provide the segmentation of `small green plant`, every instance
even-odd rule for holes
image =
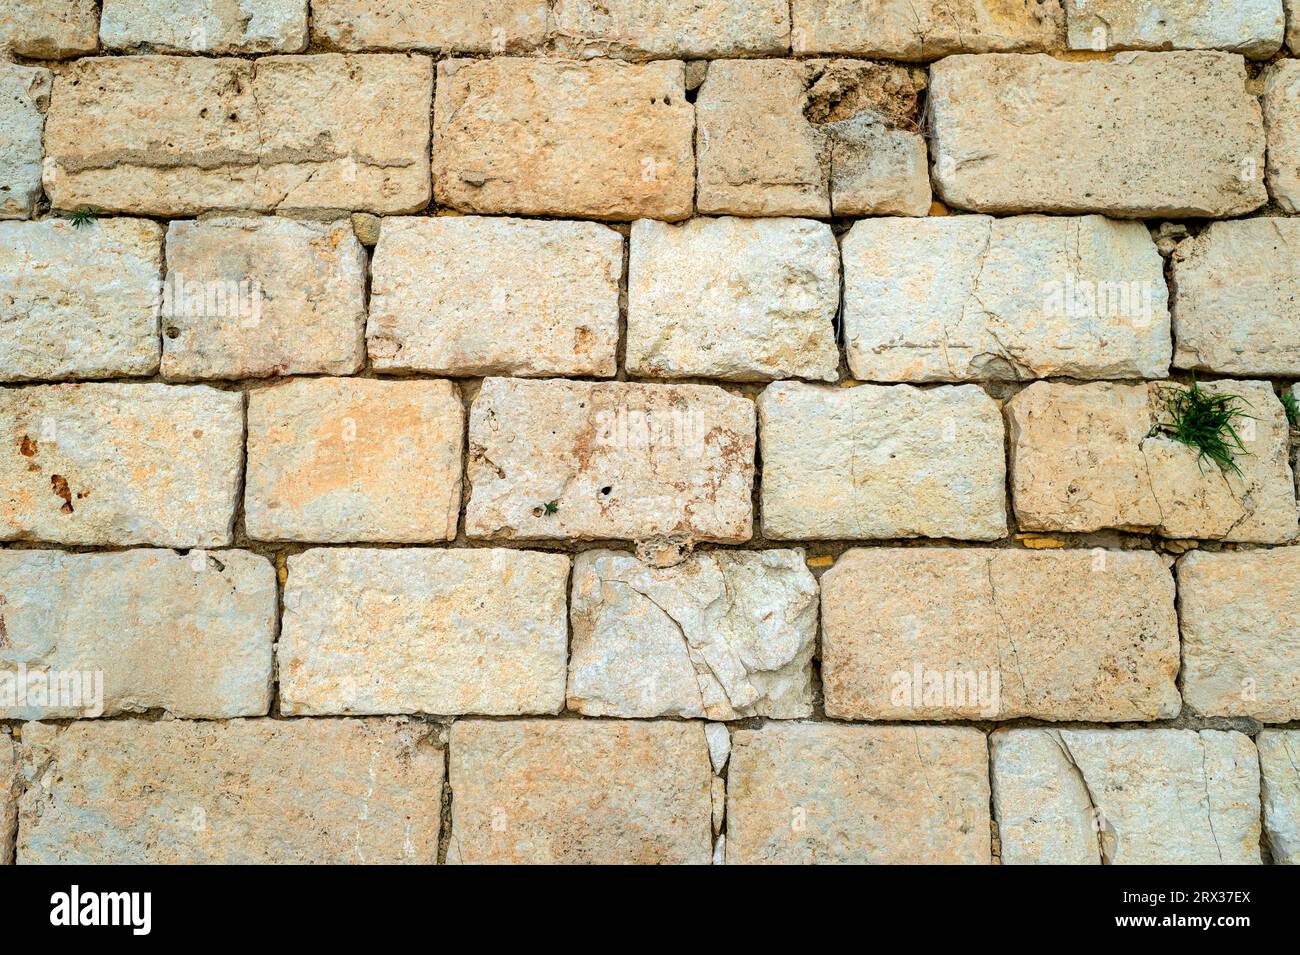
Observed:
[[[558,499],[556,500],[548,501],[543,506],[543,513],[546,515],[552,515],[557,513],[559,505]]]
[[[1223,471],[1242,474],[1233,458],[1234,451],[1247,452],[1234,425],[1241,420],[1253,420],[1253,416],[1247,414],[1242,406],[1248,406],[1248,402],[1236,395],[1211,393],[1201,389],[1193,377],[1190,387],[1162,386],[1159,393],[1164,403],[1164,412],[1169,420],[1157,422],[1151,433],[1161,433],[1198,450],[1200,459],[1211,461]]]
[[[98,212],[92,209],[80,209],[72,212],[70,216],[71,225],[75,228],[79,229],[85,226],[93,224],[98,219]]]
[[[1289,390],[1283,392],[1281,396],[1281,401],[1285,411],[1288,422],[1291,428],[1296,429],[1300,429],[1300,404],[1294,391]]]

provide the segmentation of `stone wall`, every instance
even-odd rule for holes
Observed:
[[[1300,395],[1300,11],[1271,0],[1101,0],[311,0],[0,0],[0,802],[0,862],[609,862],[1300,863],[1300,555],[1295,468],[1300,439],[1281,399]],[[1233,469],[1222,470],[1167,433],[1167,389],[1192,384],[1246,402]]]

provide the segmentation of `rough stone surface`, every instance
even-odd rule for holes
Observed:
[[[83,545],[151,544],[177,548],[220,546],[230,544],[242,468],[243,396],[200,386],[97,383],[0,390],[0,467],[0,540],[34,540]]]
[[[705,725],[705,733],[709,748],[712,767],[715,773],[721,773],[728,763],[731,750],[731,742],[730,731],[724,723],[710,722]]]
[[[1069,48],[1076,50],[1131,50],[1222,49],[1255,58],[1267,58],[1278,51],[1283,41],[1284,18],[1281,0],[1066,0]]]
[[[1161,378],[1167,375],[1170,358],[1170,328],[1162,260],[1144,225],[1090,216],[1077,218],[1030,216],[1002,219],[971,215],[922,219],[884,218],[857,221],[843,240],[845,284],[844,322],[849,366],[856,378],[878,381],[947,381],[1065,376],[1075,378]]]
[[[225,722],[80,721],[64,727],[35,723],[25,726],[20,756],[27,789],[20,798],[19,864],[344,864],[435,863],[445,758],[426,727],[374,720],[237,720]]]
[[[111,50],[142,50],[173,53],[297,53],[306,49],[308,38],[308,0],[103,0],[100,22],[100,38],[105,48]]]
[[[818,863],[869,864],[989,864],[990,850],[988,758],[984,735],[976,729],[931,727],[852,727],[803,723],[770,723],[758,730],[740,730],[734,734],[728,789],[726,857],[728,864],[795,864]]]
[[[1203,233],[1180,244],[1172,257],[1175,294],[1173,321],[1175,339],[1174,364],[1178,367],[1238,375],[1275,375],[1287,378],[1300,374],[1300,229],[1300,221],[1279,217],[1213,222]]]
[[[647,540],[653,538],[738,542],[751,538],[755,442],[754,403],[713,386],[575,382],[487,378],[470,412],[467,475],[472,487],[465,518],[469,537],[528,539],[557,538]]]
[[[49,70],[0,62],[0,219],[29,218],[41,196],[43,154],[42,137],[54,76]]]
[[[666,716],[731,720],[754,716],[792,718],[812,715],[811,663],[816,637],[817,585],[800,550],[716,551],[696,555],[673,568],[653,568],[627,553],[590,550],[579,555],[575,564],[572,603],[573,643],[569,663],[568,708],[589,716],[657,717]]]
[[[1259,102],[1247,91],[1245,64],[1240,56],[1218,52],[1122,53],[1110,61],[1067,62],[1044,55],[1001,54],[952,56],[933,64],[928,104],[934,139],[934,177],[938,193],[949,206],[989,213],[1044,212],[1067,213],[1097,212],[1120,217],[1230,217],[1250,212],[1268,200],[1263,180],[1264,136]]]
[[[289,557],[284,620],[279,652],[281,712],[290,715],[411,713],[506,715],[559,712],[564,702],[566,646],[566,587],[570,565],[569,555],[498,549],[375,549],[328,548]]]
[[[439,61],[434,115],[433,174],[438,203],[471,212],[555,215],[621,220],[643,217],[672,220],[692,215],[694,160],[691,139],[695,112],[685,96],[684,67],[678,60],[635,65],[613,60],[583,61],[504,57],[481,61],[451,60]]]
[[[1300,769],[1300,732],[1292,730],[1263,730],[1256,738],[1260,763],[1264,829],[1274,864],[1300,865]]]
[[[249,395],[245,519],[248,533],[253,539],[344,543],[357,541],[416,542],[454,539],[460,507],[464,412],[454,385],[445,381],[390,381],[350,378],[295,380],[253,392]]]
[[[179,717],[220,719],[267,714],[272,699],[272,652],[277,620],[275,569],[267,558],[242,551],[191,552],[185,557],[170,550],[137,549],[118,553],[72,554],[49,550],[4,550],[0,558],[0,674],[44,673],[75,674],[83,681],[81,699],[0,701],[0,718],[24,720],[87,717],[161,709]]]
[[[162,266],[162,228],[151,221],[108,217],[80,230],[64,219],[49,219],[39,222],[0,222],[0,380],[48,380],[153,375],[158,369],[160,351],[156,299]]]
[[[307,211],[357,209],[389,214],[424,209],[430,197],[428,145],[432,71],[428,58],[393,55],[351,56],[324,54],[311,56],[272,56],[253,60],[180,56],[138,56],[82,59],[71,65],[59,76],[45,131],[46,155],[53,161],[44,182],[55,209],[82,207],[173,217],[213,210]]]
[[[555,5],[554,36],[561,49],[579,56],[642,56],[709,59],[740,56],[786,53],[789,43],[789,8],[785,0],[592,0],[569,0]]]
[[[955,53],[1033,51],[1051,49],[1057,44],[1065,22],[1060,0],[1047,0],[1027,4],[1018,0],[822,0],[792,0],[792,46],[795,53],[828,53],[883,57],[913,61],[927,61]]]
[[[243,379],[308,373],[351,374],[361,370],[365,356],[364,340],[366,256],[348,221],[314,222],[277,218],[231,218],[171,222],[167,234],[167,283],[162,304],[163,348],[162,375],[174,379]]]
[[[0,733],[0,866],[12,862],[15,842],[17,821],[17,800],[19,792],[16,749],[10,736]]]
[[[1151,551],[1037,551],[972,548],[873,548],[848,551],[822,578],[822,678],[827,716],[852,720],[1009,719],[1020,717],[1101,722],[1174,718],[1182,708],[1176,680],[1181,660],[1173,578],[1163,559]]]
[[[926,215],[931,203],[925,140],[919,129],[917,97],[925,79],[901,66],[849,60],[764,60],[719,60],[712,63],[696,103],[698,181],[697,202],[699,213],[767,216]]]
[[[834,329],[840,289],[839,248],[829,225],[795,219],[696,218],[678,226],[650,220],[638,220],[632,227],[628,300],[627,370],[632,374],[672,378],[700,376],[736,380],[766,380],[798,377],[829,381],[837,379],[839,358]]]
[[[614,376],[619,332],[619,285],[622,273],[623,237],[614,230],[595,223],[466,216],[427,218],[390,218],[385,221],[375,253],[367,335],[370,354],[377,370],[460,375],[510,374],[524,376],[569,375]]]
[[[1284,0],[1287,24],[1286,31],[1287,46],[1293,54],[1300,54],[1300,0]]]
[[[456,721],[451,730],[449,783],[454,794],[448,863],[708,864],[711,859],[711,775],[708,749],[701,723],[551,720],[485,721]]]
[[[0,51],[36,59],[60,59],[95,52],[98,42],[98,0],[0,0]]]
[[[1230,553],[1191,552],[1180,560],[1178,568],[1183,655],[1182,691],[1188,706],[1205,716],[1248,716],[1271,724],[1300,719],[1300,546]]]
[[[1266,70],[1263,102],[1268,144],[1267,153],[1267,178],[1270,195],[1284,211],[1290,214],[1300,213],[1300,61],[1289,59],[1275,62]]]
[[[769,386],[758,400],[763,461],[762,514],[764,535],[775,540],[925,537],[994,540],[1007,534],[1004,484],[1003,429],[996,403],[975,385],[946,386],[924,391],[908,385],[883,386],[863,385],[845,390],[782,381]]]
[[[1000,829],[1003,864],[1259,864],[1260,790],[1258,757],[1249,737],[1236,732],[1159,729],[1018,729],[997,730],[990,736],[994,813]]]
[[[313,38],[330,48],[344,50],[421,50],[447,52],[496,53],[527,51],[542,43],[547,33],[549,0],[312,0]]]

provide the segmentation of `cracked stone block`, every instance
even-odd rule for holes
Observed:
[[[849,366],[855,377],[873,381],[949,381],[1060,376],[1076,378],[1166,378],[1172,349],[1163,261],[1144,225],[1095,217],[1024,216],[1001,219],[978,215],[919,219],[883,218],[857,221],[843,239],[845,339]]]
[[[613,220],[648,218],[678,220],[693,214],[694,158],[691,140],[695,110],[685,96],[685,67],[679,60],[634,64],[613,60],[585,61],[498,57],[487,60],[440,60],[434,109],[433,174],[437,203],[468,212],[567,216]]]
[[[782,719],[806,717],[812,713],[811,663],[816,637],[817,583],[805,563],[802,549],[747,552],[709,551],[668,569],[648,566],[629,553],[590,550],[577,556],[573,578],[572,611],[573,644],[569,662],[568,708],[588,716],[708,718],[727,721],[756,716]]]
[[[212,210],[307,212],[358,210],[390,214],[423,210],[430,198],[428,142],[432,76],[431,61],[423,56],[322,54],[244,59],[183,56],[132,56],[80,59],[60,73],[45,127],[46,185],[55,209],[82,207],[168,217],[188,216]]]
[[[267,714],[272,700],[272,648],[276,635],[277,593],[274,567],[267,558],[240,550],[192,551],[185,557],[171,550],[140,549],[114,553],[71,554],[52,550],[0,550],[0,680],[44,673],[67,681],[68,694],[26,693],[23,699],[0,701],[0,718],[25,720],[109,716],[160,709],[181,718],[216,719]],[[45,676],[37,684],[43,690],[51,684]]]
[[[53,82],[53,73],[45,69],[0,62],[0,219],[26,219],[31,217],[42,195],[43,144],[42,139]]]
[[[1116,217],[1228,217],[1246,214],[1268,201],[1263,179],[1265,138],[1259,102],[1247,89],[1245,61],[1236,54],[1201,51],[1166,53],[1122,53],[1107,61],[1064,61],[1045,55],[1000,54],[951,56],[932,65],[928,105],[934,144],[933,167],[937,192],[946,204],[960,209],[999,214],[1027,212],[1100,213]]]
[[[627,370],[632,374],[663,378],[706,377],[733,380],[767,380],[796,377],[832,381],[838,377],[839,356],[833,323],[840,303],[840,252],[830,225],[806,219],[697,218],[677,225],[641,219],[632,226],[628,297]]]
[[[752,490],[755,468],[755,412],[753,402],[713,386],[487,378],[470,410],[468,474],[471,490],[466,512],[466,533],[472,538],[513,539],[596,539],[743,542],[752,537]]]
[[[99,34],[105,49],[170,53],[245,54],[262,53],[299,53],[306,49],[308,41],[308,0],[103,0]]]
[[[708,59],[754,55],[784,55],[789,47],[789,12],[787,0],[567,0],[555,6],[553,32],[558,48],[570,55],[590,58],[599,56],[695,58]]]
[[[547,35],[549,0],[311,0],[313,40],[332,50],[383,50],[476,53],[523,52],[542,45]]]
[[[460,508],[464,413],[456,387],[450,381],[399,381],[350,378],[319,378],[290,381],[250,392],[248,412],[247,477],[244,500],[247,531],[252,539],[342,543],[366,541],[413,543],[454,539]]]
[[[7,450],[0,458],[0,540],[44,541],[77,545],[149,544],[176,548],[211,547],[231,544],[242,469],[244,422],[242,394],[204,387],[155,384],[88,383],[0,389],[0,442]]]
[[[280,709],[285,715],[386,714],[407,713],[505,715],[560,712],[564,704],[567,643],[566,590],[570,565],[569,555],[500,549],[391,549],[327,548],[289,556],[282,635],[279,642]]]
[[[1182,708],[1176,681],[1181,655],[1173,578],[1163,558],[1150,551],[1065,550],[1056,552],[975,548],[887,548],[849,550],[822,577],[822,676],[826,716],[854,720],[1042,719],[1110,722],[1175,718]]]
[[[56,60],[95,52],[98,42],[98,0],[0,0],[0,50],[32,59]]]
[[[524,376],[581,375],[612,377],[617,369],[616,353],[619,333],[619,291],[623,262],[623,236],[611,228],[595,223],[466,216],[391,218],[384,220],[374,257],[367,340],[375,369],[390,372],[416,371],[457,376],[503,374]]]
[[[863,385],[841,389],[779,381],[767,387],[757,400],[764,467],[761,504],[764,535],[771,540],[924,537],[995,540],[1007,534],[1002,420],[995,402],[976,385],[944,386],[924,391],[909,385]]]
[[[1264,60],[1276,53],[1282,45],[1284,25],[1282,0],[1065,0],[1068,23],[1068,45],[1071,50],[1133,50],[1220,49]]]
[[[1300,731],[1264,729],[1256,736],[1261,772],[1261,790],[1263,810],[1263,826],[1274,864],[1300,865],[1300,768]]]
[[[1270,195],[1284,211],[1290,214],[1300,213],[1300,61],[1289,59],[1276,61],[1265,70],[1263,104],[1265,125],[1267,130],[1267,180]]]
[[[972,728],[848,726],[806,723],[769,723],[761,729],[734,732],[728,784],[726,863],[731,864],[987,864],[991,861],[988,762],[984,733]]]
[[[1249,737],[1237,732],[1160,729],[1065,729],[1015,728],[995,730],[989,738],[994,814],[999,827],[1003,864],[1260,864],[1260,774],[1256,749]]]
[[[428,726],[380,720],[256,720],[208,721],[79,721],[63,726],[33,722],[24,726],[19,758],[25,789],[19,800],[19,864],[435,864],[437,857],[445,755]]]
[[[925,84],[924,74],[897,65],[848,60],[758,60],[714,60],[696,102],[698,170],[697,204],[699,213],[763,216],[927,215],[931,202],[925,140],[918,125],[918,97]]]
[[[1063,32],[1064,18],[1060,0],[1042,0],[1028,4],[1017,0],[814,0],[792,0],[792,46],[795,53],[830,53],[925,62],[956,53],[1035,51],[1055,49]]]
[[[160,352],[156,299],[162,268],[162,226],[146,220],[107,217],[79,230],[63,219],[0,222],[0,379],[9,381],[148,376],[157,372]]]
[[[167,234],[167,278],[161,304],[163,335],[162,376],[171,379],[245,379],[300,374],[353,374],[360,370],[366,357],[364,344],[366,255],[348,220],[314,222],[272,217],[246,218],[232,217],[170,222]]]
[[[709,864],[712,856],[710,755],[700,722],[537,720],[488,721],[460,720],[451,729],[449,781],[454,794],[448,864]]]
[[[1300,291],[1300,221],[1279,217],[1213,222],[1202,233],[1181,243],[1172,255],[1174,288],[1173,323],[1176,343],[1173,360],[1176,367],[1236,375],[1289,377],[1300,373],[1300,314],[1296,307]]]
[[[1185,556],[1177,563],[1183,648],[1182,691],[1189,707],[1206,716],[1248,716],[1267,723],[1282,723],[1300,719],[1300,548],[1286,547],[1241,552],[1212,553],[1196,551]]]
[[[1288,457],[1288,431],[1283,408],[1267,381],[1218,381],[1199,383],[1206,393],[1236,395],[1249,419],[1236,423],[1245,449],[1232,457],[1242,474],[1222,471],[1192,446],[1178,442],[1160,428],[1170,422],[1162,390],[1183,385],[1099,383],[1077,384],[1035,382],[1008,402],[1005,409],[1011,441],[1011,487],[1017,523],[1023,530],[1087,532],[1109,527],[1142,532],[1154,530],[1166,537],[1277,544],[1295,538],[1298,529],[1295,489]]]

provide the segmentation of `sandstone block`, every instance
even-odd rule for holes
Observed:
[[[1264,828],[1274,864],[1300,865],[1300,770],[1300,732],[1283,730],[1263,730],[1256,738],[1260,764]]]
[[[454,384],[446,381],[390,381],[350,378],[296,380],[249,393],[245,522],[253,539],[344,543],[358,541],[416,542],[454,539],[460,507],[464,411]]]
[[[393,55],[352,56],[324,54],[308,56],[271,56],[254,60],[181,56],[135,56],[81,59],[61,73],[45,130],[46,155],[53,161],[45,176],[54,208],[71,209],[86,205],[100,209],[170,217],[186,216],[212,210],[306,211],[361,209],[385,214],[422,210],[430,198],[428,147],[432,70],[428,58]]]
[[[1037,719],[1103,722],[1173,718],[1182,710],[1177,686],[1180,652],[1173,579],[1163,559],[1151,551],[1035,551],[974,548],[874,548],[848,551],[822,578],[822,678],[827,716],[852,720]]]
[[[0,455],[0,540],[35,540],[84,545],[152,544],[176,548],[220,546],[230,544],[242,468],[243,396],[200,386],[96,383],[92,384],[38,386],[0,391],[0,440],[9,452]]]
[[[17,770],[17,753],[11,738],[6,734],[0,734],[0,866],[12,862],[13,856],[17,823],[17,801],[19,793],[19,782]]]
[[[448,863],[708,864],[711,859],[711,777],[708,748],[701,723],[550,720],[485,721],[467,720],[452,724],[450,750],[450,783],[454,794]]]
[[[935,148],[933,166],[937,190],[945,202],[961,209],[1000,214],[1021,212],[1100,213],[1118,217],[1229,217],[1251,212],[1268,199],[1262,177],[1264,140],[1259,102],[1247,90],[1245,64],[1239,55],[1215,52],[1125,53],[1110,61],[1069,62],[1042,55],[998,54],[948,57],[932,66],[929,105]],[[1152,89],[1166,90],[1168,95],[1150,96]]]
[[[470,537],[509,539],[561,538],[647,540],[655,538],[740,542],[752,537],[751,490],[754,476],[755,416],[753,402],[708,385],[666,385],[488,378],[470,410],[468,475],[472,488],[466,512],[466,530]]]
[[[0,0],[0,50],[35,59],[60,59],[95,52],[98,42],[98,0]]]
[[[28,864],[434,864],[437,858],[444,755],[424,727],[377,720],[124,721],[79,721],[63,727],[33,722],[24,727],[21,756],[26,788],[19,801],[18,862]]]
[[[1259,758],[1249,737],[1236,732],[1159,729],[1064,730],[1060,729],[998,729],[990,736],[994,814],[1000,828],[1003,864],[1258,864],[1260,828]]]
[[[794,377],[833,381],[838,377],[838,356],[833,323],[839,304],[839,248],[828,224],[796,219],[725,219],[694,218],[680,225],[640,219],[632,228],[628,301],[627,369],[630,373],[653,377],[706,377],[736,380],[766,380]]]
[[[158,369],[160,350],[156,301],[162,266],[162,228],[151,221],[110,217],[78,230],[65,219],[47,219],[40,222],[0,222],[0,380],[45,380],[153,375]]]
[[[471,212],[570,216],[622,220],[644,217],[674,220],[692,215],[694,161],[691,140],[695,112],[685,96],[684,67],[678,60],[635,65],[614,60],[582,61],[499,57],[482,61],[450,60],[439,62],[434,113],[433,174],[438,203]]]
[[[1286,38],[1287,44],[1292,54],[1300,53],[1300,0],[1284,0],[1287,25],[1286,30]]]
[[[162,709],[178,717],[219,719],[267,714],[272,695],[272,646],[276,636],[277,596],[274,567],[266,558],[243,551],[193,551],[184,557],[171,550],[140,549],[114,553],[72,554],[50,550],[0,550],[0,620],[6,641],[0,667],[0,686],[39,674],[38,691],[68,678],[68,695],[25,692],[20,700],[0,692],[0,717],[7,719],[44,719],[90,717]]]
[[[0,188],[0,219],[30,218],[41,196],[43,159],[42,137],[54,75],[47,69],[0,63]]]
[[[522,52],[540,45],[547,35],[548,0],[312,0],[312,22],[314,38],[329,48],[343,50],[417,50],[486,53]]]
[[[904,864],[989,864],[990,856],[988,757],[983,733],[971,728],[915,727],[854,727],[801,723],[769,723],[761,729],[735,732],[728,783],[726,859],[729,864],[779,863]]]
[[[1131,50],[1222,49],[1255,58],[1268,58],[1279,50],[1283,39],[1284,19],[1281,0],[1066,0],[1069,48],[1076,50]]]
[[[829,539],[929,537],[994,540],[1007,534],[1002,426],[995,402],[975,385],[946,386],[924,391],[908,385],[882,386],[862,385],[846,390],[779,381],[767,387],[758,400],[763,461],[762,510],[764,534],[771,539]]]
[[[100,38],[105,48],[111,50],[143,50],[171,53],[298,53],[306,49],[308,38],[307,0],[136,0],[103,0],[100,21]]]
[[[1290,214],[1300,213],[1300,61],[1285,59],[1270,65],[1265,74],[1263,104],[1268,143],[1266,172],[1270,195],[1284,211]]]
[[[460,376],[502,374],[526,376],[583,375],[612,377],[615,373],[619,328],[619,286],[622,274],[623,238],[617,231],[596,223],[465,216],[426,218],[390,218],[385,220],[375,254],[367,333],[369,350],[376,368],[385,371],[417,371]]]
[[[554,8],[554,34],[561,49],[582,57],[608,56],[694,58],[706,59],[767,54],[785,54],[789,40],[789,8],[783,0],[632,0],[567,0]]]

